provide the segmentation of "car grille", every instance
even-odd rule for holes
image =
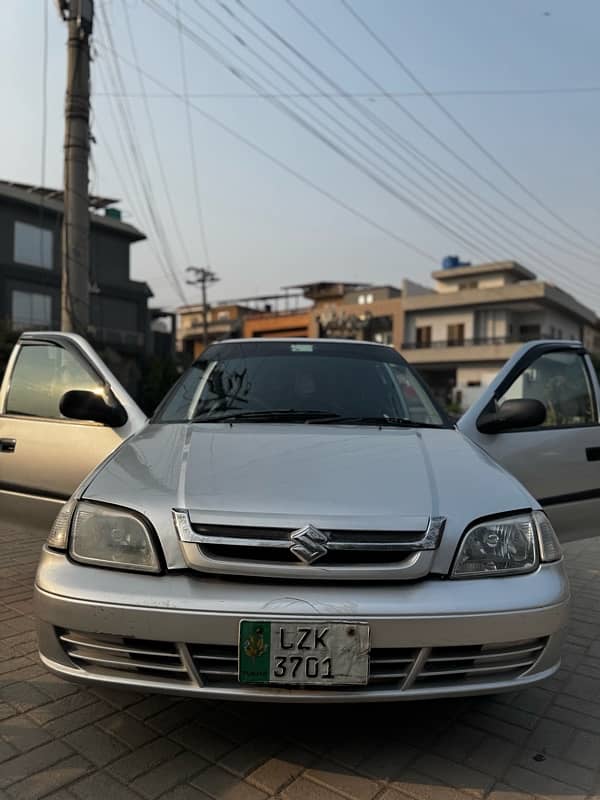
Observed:
[[[429,518],[419,517],[406,518],[406,530],[317,529],[311,523],[299,528],[213,524],[197,521],[191,522],[187,510],[173,510],[174,521],[186,562],[191,568],[211,573],[297,580],[417,580],[429,573],[435,552],[442,538],[445,520],[440,517]]]
[[[210,558],[298,565],[298,559],[290,548],[291,529],[279,528],[260,529],[248,527],[192,524],[192,528],[198,535],[198,546],[203,553]],[[328,534],[328,552],[317,560],[320,566],[335,566],[401,562],[418,547],[424,536],[424,531],[406,531],[400,532],[384,531],[330,530]]]
[[[71,660],[86,673],[118,677],[124,680],[140,680],[160,683],[162,688],[176,688],[183,685],[232,690],[238,688],[238,651],[236,645],[192,644],[187,645],[96,634],[92,635],[67,631],[56,631],[64,649]],[[325,693],[334,691],[403,690],[434,688],[470,687],[482,683],[510,680],[519,677],[532,667],[541,655],[548,641],[547,636],[535,639],[510,643],[427,648],[371,648],[368,687],[336,687],[313,690]]]
[[[89,635],[66,630],[57,633],[66,653],[75,664],[90,674],[120,676],[126,678],[137,677],[152,682],[189,683],[191,679],[177,646],[173,643],[147,640],[124,638],[110,635],[98,634]]]

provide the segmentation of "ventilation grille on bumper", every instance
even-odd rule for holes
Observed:
[[[209,688],[238,689],[238,648],[234,645],[197,644],[179,645],[172,643],[66,631],[57,631],[65,652],[76,665],[91,675],[114,677],[125,683],[138,681],[155,682],[173,687],[203,685]],[[370,656],[368,687],[334,687],[315,690],[325,693],[335,691],[416,691],[431,688],[462,688],[515,679],[527,672],[538,660],[548,641],[547,637],[523,641],[497,644],[426,648],[372,648]]]
[[[423,668],[419,672],[415,682],[417,686],[453,685],[459,683],[470,683],[505,680],[517,677],[533,666],[547,643],[547,638],[540,638],[531,640],[493,645],[484,645],[452,647],[438,647],[432,648]]]
[[[397,689],[403,687],[411,675],[410,688],[469,685],[506,680],[517,677],[530,669],[540,656],[547,642],[547,637],[514,643],[427,649],[415,648],[375,648],[371,649],[368,688],[375,689]],[[238,668],[237,647],[193,644],[188,647],[204,686],[237,687],[237,672]],[[420,656],[424,663],[415,671],[415,663]],[[345,692],[350,687],[338,687]],[[365,687],[353,687],[361,691]]]
[[[62,645],[70,659],[87,672],[92,674],[163,682],[190,683],[189,675],[176,645],[169,642],[154,641],[120,637],[101,634],[92,635],[69,631],[63,631],[58,633]]]

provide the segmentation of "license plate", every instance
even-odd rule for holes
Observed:
[[[339,622],[284,622],[241,620],[240,625],[238,678],[240,683],[262,683],[311,686],[364,685],[368,682],[369,666],[370,634],[369,625],[365,623]]]

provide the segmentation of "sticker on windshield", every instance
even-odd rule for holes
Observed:
[[[305,344],[295,343],[290,345],[291,352],[313,352],[314,348],[312,344]]]

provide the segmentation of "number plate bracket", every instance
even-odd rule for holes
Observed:
[[[242,620],[240,624],[238,674],[239,683],[253,683],[296,686],[320,686],[367,685],[369,672],[370,629],[368,624],[349,621],[282,621]]]

